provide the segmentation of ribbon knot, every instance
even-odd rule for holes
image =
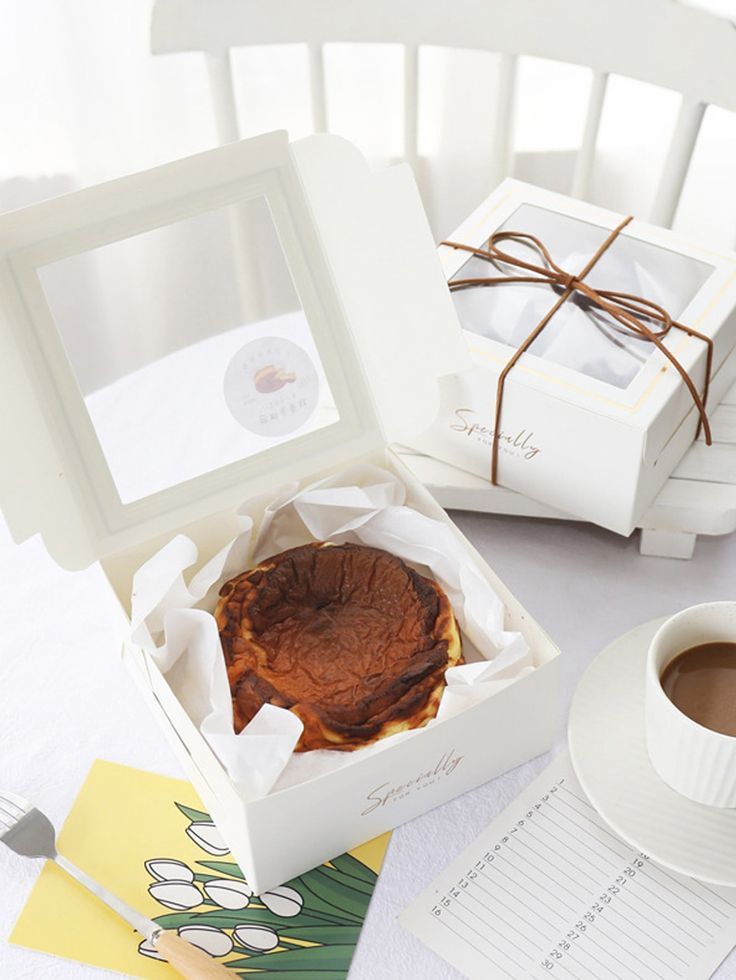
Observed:
[[[651,300],[628,293],[591,287],[584,279],[633,217],[629,215],[613,230],[578,274],[570,273],[555,262],[547,248],[539,238],[526,232],[500,231],[490,236],[486,248],[478,248],[451,241],[442,241],[443,245],[468,252],[497,268],[504,265],[520,270],[520,274],[451,280],[448,284],[451,291],[508,284],[541,284],[561,288],[561,293],[551,308],[516,350],[500,373],[497,387],[491,459],[491,483],[497,484],[498,454],[498,434],[500,430],[501,410],[506,377],[525,351],[529,349],[561,306],[577,292],[611,317],[616,328],[623,333],[654,344],[680,375],[691,396],[699,415],[699,421],[696,437],[702,429],[706,445],[712,445],[711,429],[705,408],[711,379],[713,355],[713,339],[672,319],[666,310]],[[706,343],[706,366],[703,392],[701,397],[688,373],[663,340],[673,327]],[[500,248],[500,244],[509,241],[527,248],[539,261],[529,261]]]

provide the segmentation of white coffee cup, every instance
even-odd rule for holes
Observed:
[[[650,644],[646,666],[645,697],[646,740],[650,759],[659,776],[673,789],[692,800],[704,804],[722,807],[736,807],[736,737],[713,731],[694,721],[677,708],[662,689],[661,677],[666,667],[678,654],[701,644],[720,641],[736,642],[736,602],[721,601],[693,606],[671,617],[659,628]]]

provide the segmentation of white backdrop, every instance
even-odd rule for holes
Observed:
[[[0,209],[54,192],[46,180],[64,178],[69,186],[82,186],[208,148],[216,143],[203,57],[195,53],[152,57],[148,49],[152,0],[24,0],[0,0],[0,130],[3,134],[0,173],[2,185],[17,177],[37,184],[34,188],[0,187]],[[435,178],[442,173],[442,207],[434,200],[436,232],[446,234],[486,187],[484,175],[493,123],[490,112],[494,82],[493,55],[428,48],[421,50],[420,148]],[[649,201],[679,103],[676,94],[614,77],[600,135],[602,159],[592,195],[602,203],[639,210]],[[398,45],[328,45],[326,52],[329,128],[354,140],[371,158],[395,158],[402,153],[402,52]],[[525,175],[530,171],[529,154],[553,154],[530,172],[546,183],[566,184],[571,150],[579,143],[589,82],[587,70],[524,57],[521,61],[515,128],[516,165]],[[296,138],[311,131],[306,51],[299,45],[233,51],[242,136],[283,126]],[[726,113],[711,109],[705,123],[678,224],[722,244],[736,240],[736,203],[728,182],[736,157],[736,122]],[[736,21],[736,0],[696,0],[700,4]],[[719,205],[708,207],[706,192],[725,192]],[[551,111],[563,101],[566,112]],[[601,2],[603,24],[608,6]]]
[[[152,57],[148,48],[152,0],[0,0],[0,134],[0,211],[207,149],[217,144],[203,56],[196,53]],[[436,238],[444,237],[489,192],[493,95],[498,63],[492,54],[423,47],[420,53],[420,116],[418,177]],[[679,105],[678,94],[613,76],[600,131],[600,153],[590,196],[597,202],[619,210],[645,214],[652,199]],[[580,143],[591,76],[588,69],[524,57],[520,61],[514,129],[514,174],[563,191],[569,189],[575,149]],[[384,163],[402,156],[403,52],[399,45],[332,45],[325,47],[329,129],[352,139],[373,161]],[[312,131],[306,47],[291,45],[232,50],[242,136],[285,127],[295,139]],[[141,322],[146,291],[170,289],[169,319],[176,321],[176,335],[198,339],[194,315],[176,302],[176,284],[191,266],[201,267],[199,242],[191,241],[188,256],[186,246],[151,249],[140,291],[110,280],[110,270],[95,259],[87,269],[84,317],[94,316],[99,354],[86,349],[83,388],[90,391],[109,381],[113,341],[101,297],[122,294],[130,324]],[[736,199],[732,184],[736,153],[736,116],[711,107],[707,113],[675,226],[715,246],[736,243]],[[128,336],[126,344],[140,347],[118,365],[122,373],[144,356],[146,338]],[[736,18],[736,0],[699,0],[720,12]],[[70,283],[66,305],[74,308],[81,288]],[[209,293],[223,289],[215,273]],[[269,313],[286,307],[277,299]]]

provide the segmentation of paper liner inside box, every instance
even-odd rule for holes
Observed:
[[[290,487],[267,505],[256,541],[250,517],[240,515],[241,532],[186,580],[184,572],[196,565],[200,557],[193,541],[180,534],[140,567],[134,578],[132,601],[132,640],[151,655],[185,710],[221,761],[244,799],[250,800],[343,767],[370,753],[384,751],[399,739],[417,737],[422,729],[396,734],[356,751],[318,750],[295,754],[303,723],[289,710],[266,703],[239,735],[234,732],[231,694],[214,611],[221,584],[271,555],[311,541],[354,542],[386,550],[433,577],[446,591],[463,635],[465,664],[446,670],[446,684],[434,725],[494,693],[535,668],[523,634],[504,630],[504,606],[447,525],[407,506],[405,487],[395,475],[374,465],[356,466],[302,489]]]

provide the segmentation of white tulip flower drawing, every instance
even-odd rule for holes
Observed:
[[[276,974],[292,977],[303,972],[306,980],[315,976],[346,977],[376,879],[375,871],[347,853],[287,883],[256,896],[239,867],[231,860],[219,860],[230,853],[208,814],[176,802],[176,807],[189,822],[182,828],[191,842],[203,852],[203,859],[188,864],[178,858],[156,857],[143,862],[152,882],[147,887],[152,898],[171,911],[154,918],[159,928],[177,930],[181,937],[218,959],[237,976]],[[146,939],[138,947],[139,954],[154,959],[163,959]]]
[[[232,940],[226,932],[214,926],[199,924],[184,925],[178,929],[178,934],[188,942],[203,950],[213,957],[223,957],[230,953],[233,947]]]
[[[240,910],[248,907],[252,894],[252,890],[245,881],[222,879],[218,878],[203,883],[203,889],[207,897],[224,909],[233,910]]]
[[[168,908],[176,910],[189,910],[201,905],[203,900],[201,892],[192,882],[186,881],[157,881],[150,885],[148,891],[156,901]]]
[[[279,944],[279,937],[275,931],[269,927],[249,924],[237,925],[233,932],[233,938],[237,944],[249,950],[260,952],[267,952],[276,948]]]
[[[151,876],[159,881],[176,881],[193,883],[195,878],[195,874],[193,870],[183,862],[176,859],[163,858],[149,860],[145,862],[145,867]]]
[[[212,821],[197,821],[191,823],[186,830],[187,835],[199,846],[208,853],[217,856],[222,856],[229,853],[229,848],[224,842],[217,829]]]
[[[302,909],[304,901],[300,893],[288,886],[282,886],[266,892],[260,896],[262,902],[270,912],[278,916],[288,918],[298,915]]]
[[[162,957],[158,951],[148,939],[144,939],[138,946],[138,951],[141,955],[164,962],[165,962],[164,957]]]

